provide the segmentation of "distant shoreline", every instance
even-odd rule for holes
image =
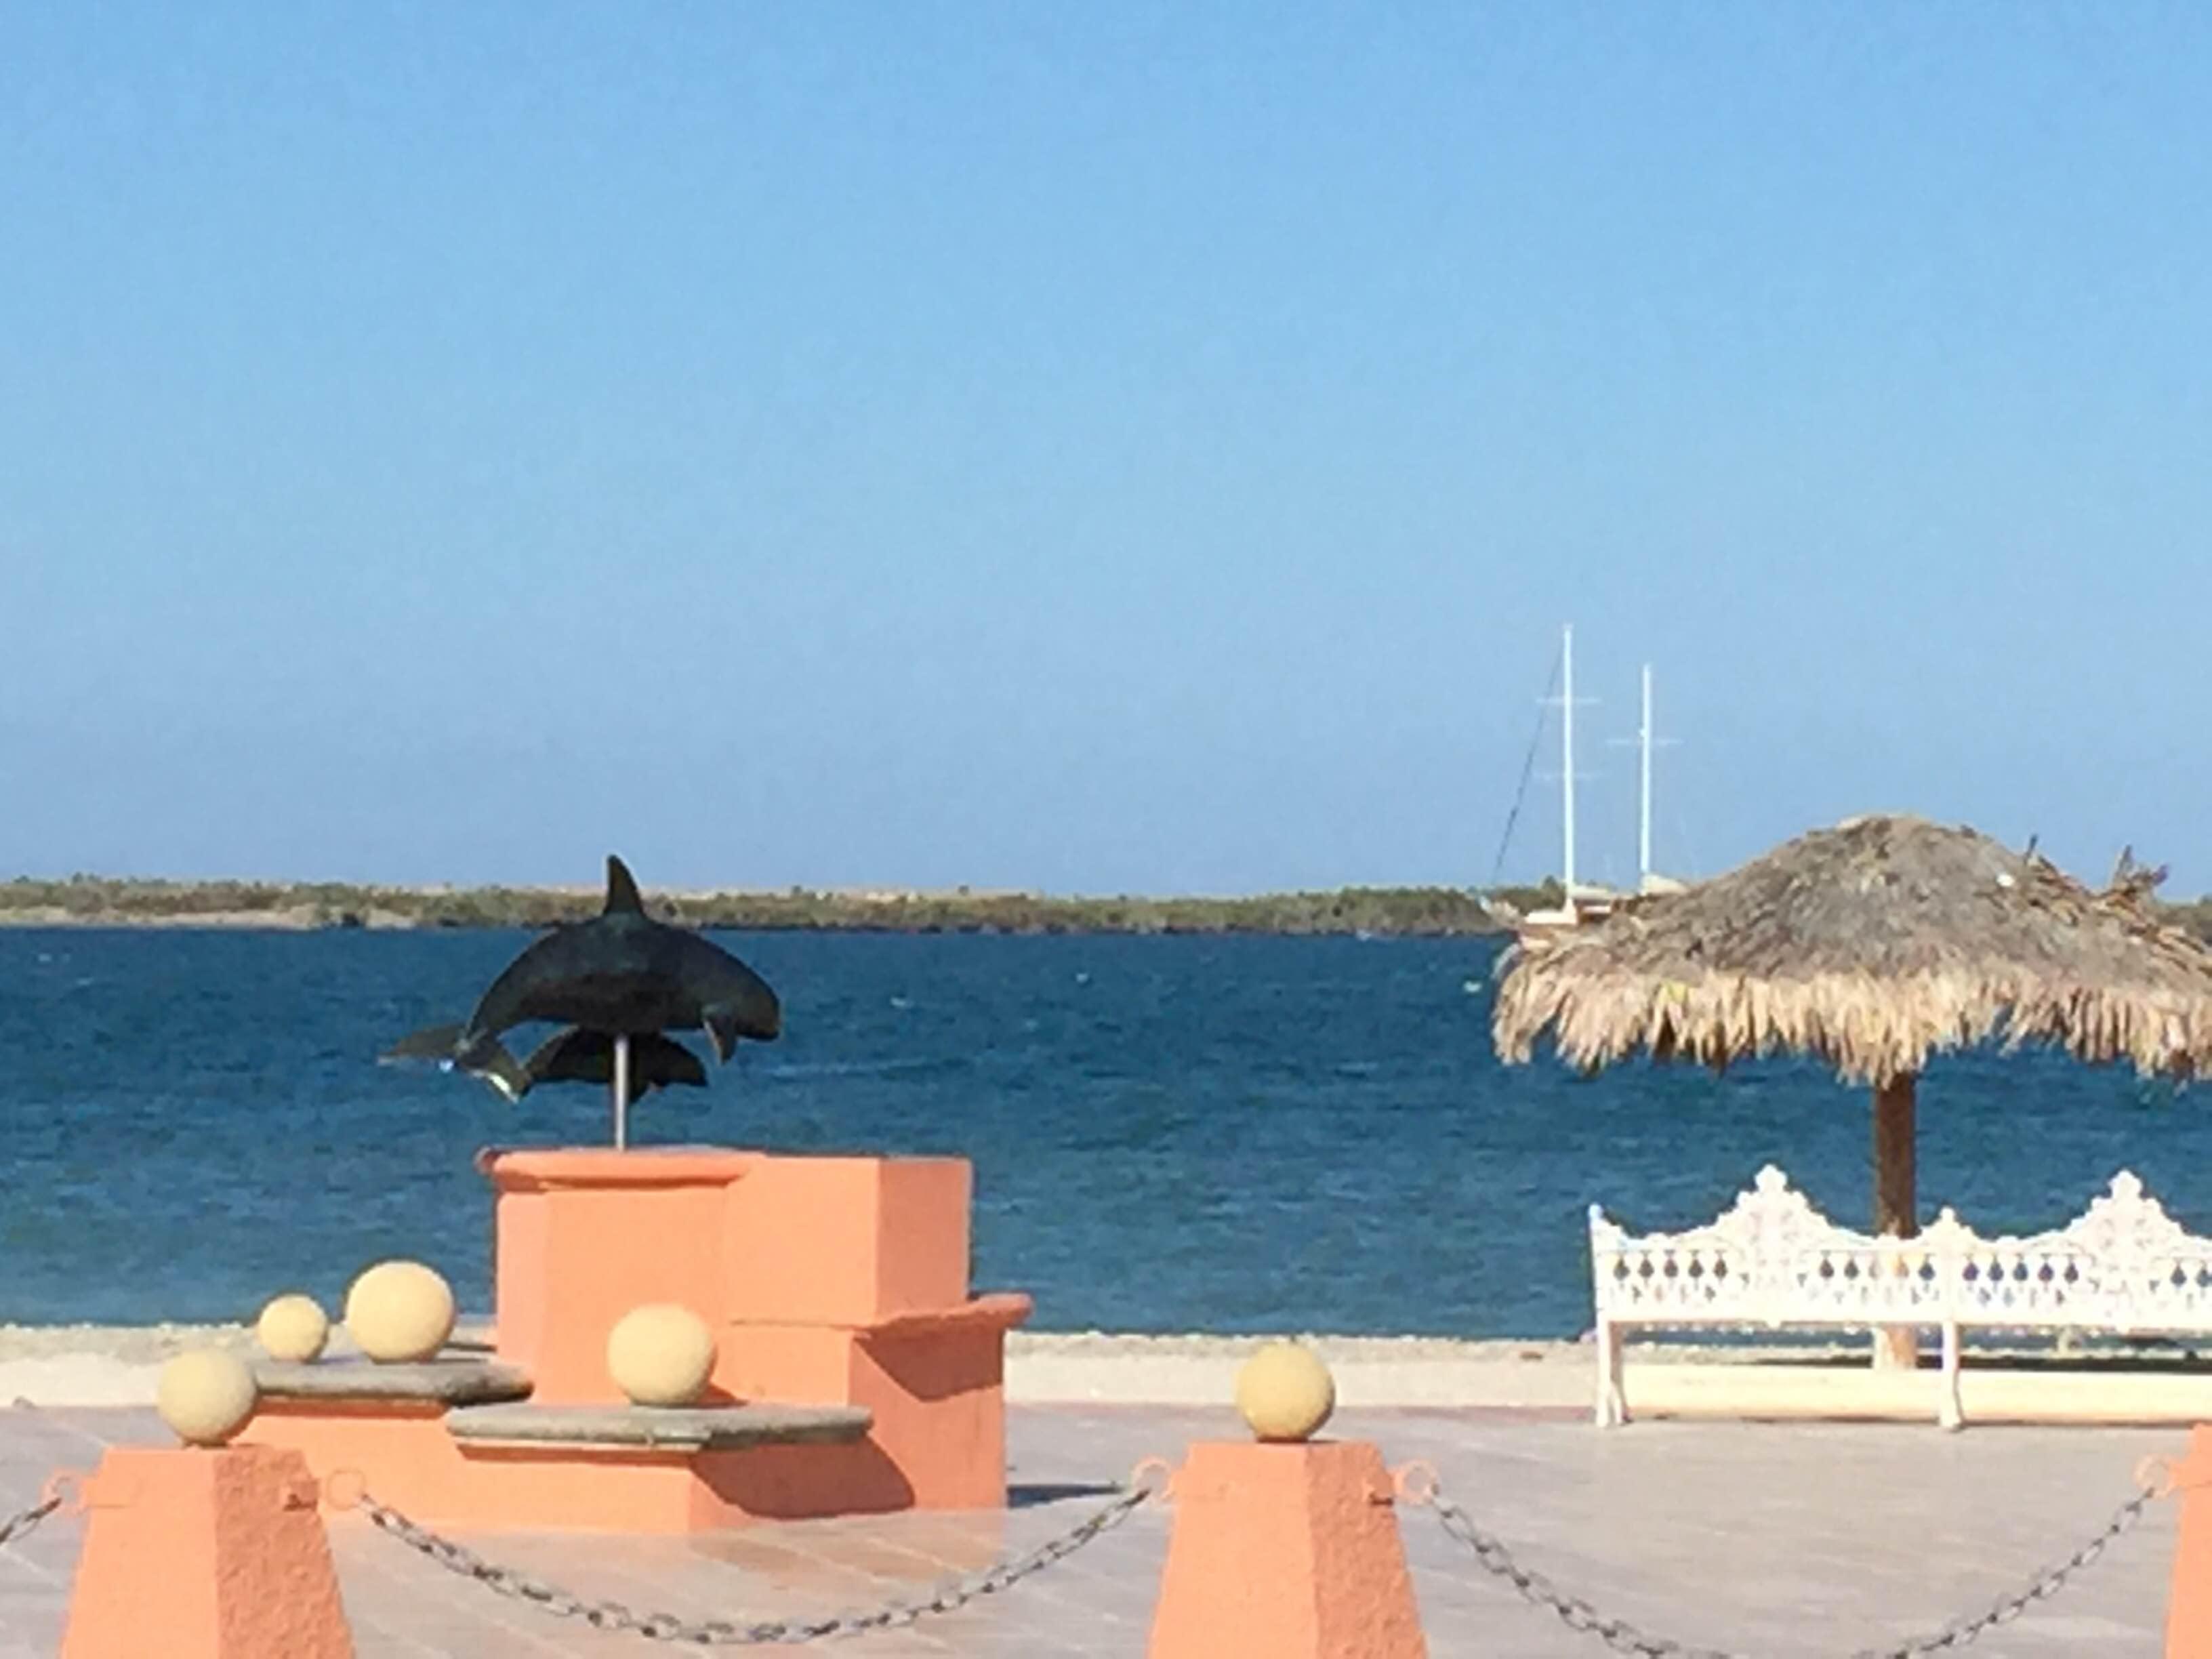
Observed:
[[[1006,890],[786,890],[647,892],[647,907],[658,917],[686,927],[732,931],[1042,935],[1232,935],[1462,938],[1496,937],[1507,931],[1472,890],[1435,886],[1364,887],[1229,897],[1062,896]],[[273,931],[543,928],[594,915],[601,901],[597,888],[403,886],[77,876],[63,881],[19,877],[0,882],[0,928],[122,928]],[[2161,919],[2212,942],[2212,897],[2156,904]],[[1560,902],[1555,883],[1539,887],[1500,888],[1487,896],[1523,915]]]
[[[687,927],[744,931],[817,931],[928,933],[1483,937],[1504,931],[1473,892],[1450,887],[1397,887],[1221,897],[1062,897],[1021,892],[806,890],[648,893],[647,906],[657,917]],[[0,884],[0,927],[270,930],[539,928],[586,917],[599,907],[596,890],[498,886],[467,889],[78,877],[59,882],[21,878]],[[1498,896],[1525,910],[1548,902],[1543,890],[1509,890]]]

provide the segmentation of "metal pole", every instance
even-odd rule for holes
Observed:
[[[617,1150],[625,1150],[627,1143],[627,1109],[629,1098],[629,1037],[626,1035],[617,1035],[614,1037],[611,1089],[613,1115],[614,1146]]]
[[[1573,717],[1574,698],[1571,624],[1563,628],[1563,814],[1564,835],[1563,885],[1566,908],[1571,912],[1576,886],[1576,836]]]

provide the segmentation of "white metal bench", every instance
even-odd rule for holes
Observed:
[[[1962,1331],[2087,1332],[2122,1337],[2212,1335],[2212,1241],[2187,1233],[2124,1170],[2084,1213],[2063,1229],[2025,1237],[1982,1238],[1948,1208],[1915,1239],[1863,1235],[1831,1224],[1771,1164],[1714,1224],[1680,1233],[1632,1236],[1593,1204],[1589,1214],[1600,1372],[1595,1419],[1601,1427],[1626,1422],[1623,1335],[1629,1328],[1751,1329],[1915,1328],[1941,1331],[1942,1372],[1937,1420],[1948,1428],[1963,1423],[1959,1382]]]

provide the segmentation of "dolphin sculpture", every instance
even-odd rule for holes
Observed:
[[[514,1073],[491,1077],[495,1086],[514,1102],[539,1084],[564,1082],[611,1083],[615,1034],[570,1027],[545,1040]],[[679,1085],[704,1087],[708,1079],[703,1064],[690,1048],[658,1033],[626,1033],[631,1046],[628,1084],[632,1102],[655,1088]],[[463,1027],[459,1024],[432,1026],[405,1037],[378,1058],[385,1063],[422,1059],[451,1064]]]
[[[703,1029],[719,1061],[726,1061],[740,1038],[773,1041],[781,1032],[781,1002],[765,981],[735,957],[702,936],[647,917],[634,878],[620,858],[607,860],[607,890],[602,914],[586,922],[560,927],[529,946],[495,980],[462,1026],[418,1031],[394,1048],[395,1057],[435,1057],[485,1079],[512,1100],[520,1098],[534,1080],[499,1040],[509,1028],[539,1019],[578,1028],[577,1039],[596,1035],[611,1048],[614,1036]],[[548,1064],[585,1065],[588,1043]]]

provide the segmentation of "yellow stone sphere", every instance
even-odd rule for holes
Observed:
[[[254,1413],[258,1392],[251,1368],[233,1354],[216,1350],[198,1350],[180,1354],[164,1365],[157,1382],[156,1407],[164,1423],[186,1443],[213,1447],[227,1443],[243,1427]]]
[[[275,1360],[299,1363],[310,1362],[320,1357],[327,1340],[331,1322],[319,1304],[311,1297],[302,1294],[284,1294],[271,1300],[262,1311],[255,1330],[261,1346]]]
[[[1256,1437],[1262,1441],[1302,1442],[1310,1438],[1331,1417],[1335,1405],[1335,1386],[1328,1368],[1308,1349],[1293,1342],[1281,1341],[1266,1344],[1241,1369],[1236,1384],[1236,1407]]]
[[[647,1304],[633,1310],[615,1324],[607,1340],[607,1366],[611,1379],[634,1404],[653,1407],[683,1407],[696,1403],[706,1388],[716,1358],[716,1343],[706,1322],[690,1310],[677,1304]]]
[[[355,1280],[346,1299],[344,1323],[363,1354],[380,1363],[408,1363],[428,1359],[436,1354],[453,1331],[457,1310],[450,1285],[434,1269],[417,1262],[392,1260],[369,1267]]]

